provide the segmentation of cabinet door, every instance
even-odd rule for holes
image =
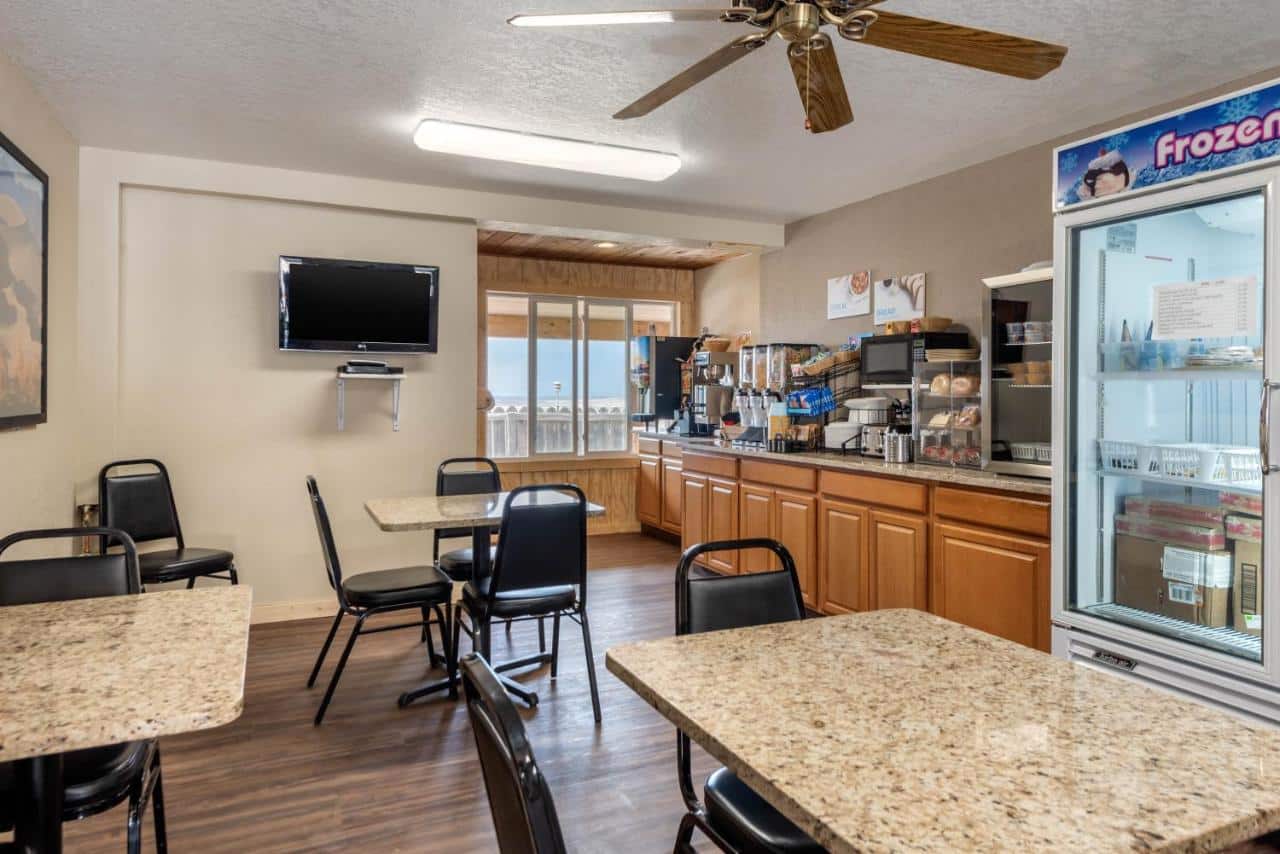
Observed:
[[[682,465],[679,460],[668,460],[664,458],[662,465],[662,503],[661,513],[662,527],[674,533],[680,533],[682,521],[681,486]]]
[[[654,526],[662,525],[661,510],[661,461],[659,457],[641,454],[637,485],[637,517],[642,523]]]
[[[821,498],[819,502],[819,610],[827,614],[839,614],[867,610],[869,581],[868,569],[870,514],[866,507],[847,502]]]
[[[682,513],[681,536],[682,551],[709,540],[707,533],[707,478],[703,475],[684,471],[681,475],[681,495]],[[706,563],[705,559],[700,558],[698,563]]]
[[[815,495],[781,490],[775,490],[775,537],[791,554],[795,564],[804,604],[811,609],[817,610],[817,500]]]
[[[739,536],[744,539],[753,538],[774,538],[774,489],[744,483],[740,485],[739,506]],[[770,552],[759,549],[739,551],[739,571],[743,573],[764,571],[776,567],[776,560]]]
[[[737,482],[714,478],[709,478],[707,488],[707,536],[709,541],[733,540],[738,538],[739,524],[738,508],[739,500],[739,490]],[[738,551],[722,551],[708,554],[708,566],[718,572],[735,575],[738,571]]]
[[[1049,588],[1050,547],[1048,543],[971,527],[934,522],[930,598],[934,612],[941,616],[1047,652],[1050,648]]]
[[[872,509],[870,515],[869,559],[872,608],[913,608],[925,611],[928,607],[927,548],[927,526],[923,517]]]

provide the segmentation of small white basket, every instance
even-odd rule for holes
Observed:
[[[1139,473],[1139,445],[1134,442],[1117,440],[1103,439],[1098,441],[1102,469],[1106,471]]]
[[[1036,443],[1034,447],[1035,453],[1035,461],[1042,463],[1052,463],[1052,446],[1048,443]]]
[[[1219,456],[1220,475],[1217,479],[1233,485],[1260,484],[1262,479],[1261,455],[1257,449],[1247,448],[1221,449]]]
[[[1035,461],[1037,449],[1034,443],[1014,442],[1010,444],[1011,457],[1016,461]]]

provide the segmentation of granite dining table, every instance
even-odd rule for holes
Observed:
[[[472,532],[472,578],[486,578],[490,571],[490,541],[492,529],[500,525],[510,492],[440,496],[413,496],[371,499],[365,502],[365,510],[380,530],[387,532],[406,532],[470,528]],[[430,682],[414,690],[401,694],[397,703],[402,707],[422,697],[454,687],[449,678]],[[576,500],[568,494],[556,492],[535,492],[516,499],[524,504],[552,506]],[[540,653],[495,666],[500,672],[550,660],[546,654]],[[502,680],[510,690],[527,701],[532,695],[500,674]],[[593,517],[603,516],[606,511],[604,507],[587,501],[586,516]]]
[[[834,852],[947,850],[1214,851],[1280,828],[1280,732],[1123,677],[1051,656],[920,611],[886,610],[668,638],[613,647],[605,655],[608,669],[820,844]]]
[[[251,592],[247,586],[229,586],[0,607],[0,612],[0,744],[0,761],[13,762],[25,806],[16,812],[15,846],[18,851],[61,851],[62,753],[218,727],[237,719],[243,707]]]

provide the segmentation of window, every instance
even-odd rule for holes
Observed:
[[[569,297],[488,293],[486,299],[487,327],[487,385],[495,404],[487,414],[486,453],[493,458],[527,457],[542,454],[566,455],[626,451],[630,445],[630,415],[639,398],[630,361],[633,337],[651,334],[672,334],[676,325],[676,304],[668,302],[603,300]]]

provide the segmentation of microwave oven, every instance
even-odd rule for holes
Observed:
[[[915,363],[925,361],[925,351],[929,349],[958,349],[970,347],[968,333],[922,332],[905,334],[873,336],[863,340],[861,346],[861,369],[863,385],[910,385],[913,379]]]

